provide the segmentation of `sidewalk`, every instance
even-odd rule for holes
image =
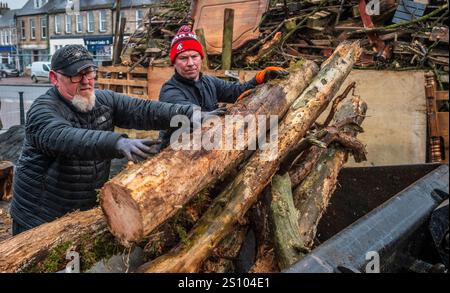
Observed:
[[[18,86],[16,85],[24,86],[43,87],[49,87],[52,85],[48,82],[41,81],[38,83],[34,83],[31,79],[30,77],[26,76],[22,77],[14,77],[2,78],[0,81],[0,86]]]

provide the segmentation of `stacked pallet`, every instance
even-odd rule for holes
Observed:
[[[114,91],[118,93],[122,93],[128,96],[137,98],[148,99],[148,69],[146,68],[138,67],[129,72],[129,68],[124,66],[105,66],[98,69],[98,76],[99,74],[98,82],[99,88],[105,90],[110,90]]]
[[[437,90],[434,74],[430,72],[430,73],[426,75],[426,85],[425,85],[427,101],[428,136],[429,154],[429,161],[436,163],[449,163],[449,114],[448,110],[449,96],[449,91],[441,91]]]

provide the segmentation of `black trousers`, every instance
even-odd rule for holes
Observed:
[[[18,223],[17,222],[17,221],[12,220],[12,235],[14,236],[21,233],[26,231],[28,230],[27,228],[23,226]]]

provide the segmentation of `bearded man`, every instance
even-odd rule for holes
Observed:
[[[169,129],[171,118],[177,115],[185,115],[192,118],[193,105],[181,105],[131,98],[111,91],[95,90],[96,67],[89,52],[82,45],[68,45],[56,51],[52,58],[49,76],[53,87],[34,101],[27,115],[25,141],[16,168],[13,181],[13,198],[11,208],[11,215],[13,220],[12,229],[14,235],[53,220],[75,210],[87,210],[93,208],[97,202],[96,192],[109,178],[111,159],[125,157],[133,161],[137,158],[146,158],[154,152],[151,147],[161,141],[149,139],[129,139],[126,135],[113,132],[114,127],[148,130]]]

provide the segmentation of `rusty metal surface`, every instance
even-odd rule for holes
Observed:
[[[342,268],[354,271],[364,271],[367,264],[367,253],[373,251],[379,254],[381,271],[389,271],[396,256],[411,240],[417,232],[427,223],[431,213],[443,200],[435,190],[440,190],[448,195],[449,183],[449,165],[441,165],[402,191],[380,206],[315,249],[303,259],[286,271],[290,273],[309,272],[342,272]],[[348,197],[354,198],[358,196],[367,198],[375,196],[370,191],[374,189],[378,192],[378,188],[383,189],[392,183],[398,187],[406,182],[401,180],[404,174],[413,172],[417,175],[424,170],[417,166],[413,169],[409,166],[395,168],[395,172],[385,172],[391,174],[391,179],[384,181],[372,174],[367,186],[359,185],[359,194],[346,193]],[[363,178],[371,172],[367,170],[367,172],[354,173],[356,180]],[[362,212],[361,207],[353,207],[355,212]],[[379,184],[370,183],[373,180]],[[387,194],[385,189],[381,194]],[[425,167],[433,167],[432,164]]]
[[[220,54],[222,50],[223,21],[224,17],[224,8],[234,9],[234,19],[235,19],[233,35],[233,49],[237,49],[249,40],[253,40],[259,38],[259,29],[257,29],[263,14],[267,9],[269,2],[268,0],[196,0],[193,6],[192,17],[194,20],[194,31],[202,27],[205,33],[206,45],[208,54]]]

